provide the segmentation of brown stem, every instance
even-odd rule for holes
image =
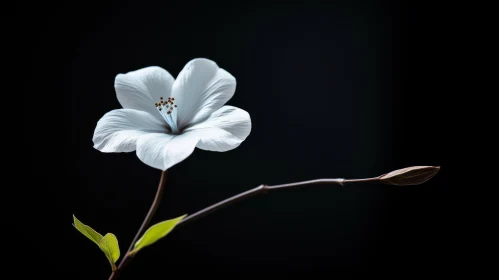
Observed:
[[[131,259],[132,256],[128,254],[134,249],[134,245],[151,221],[160,203],[164,188],[166,184],[167,175],[167,171],[163,171],[161,175],[160,181],[158,187],[154,200],[142,224],[130,245],[128,250],[124,256],[116,270],[110,275],[109,280],[114,280],[118,278],[121,272]]]
[[[243,199],[248,198],[261,192],[266,192],[271,190],[289,188],[319,184],[338,184],[342,186],[348,183],[375,182],[379,180],[379,176],[375,178],[347,180],[343,179],[320,179],[286,184],[274,185],[275,186],[262,185],[239,194],[219,202],[188,216],[178,223],[177,226],[197,219],[225,206],[227,206]],[[129,254],[133,249],[134,245],[152,218],[159,204],[164,187],[166,183],[166,171],[162,173],[162,174],[157,193],[152,205],[141,227],[137,233],[128,250],[118,267],[116,271],[111,274],[108,280],[116,280],[125,266],[129,263],[133,256]]]
[[[270,190],[290,188],[318,184],[338,184],[342,186],[346,184],[358,183],[377,182],[393,185],[415,185],[424,183],[431,178],[440,170],[440,166],[415,166],[412,167],[396,170],[381,176],[364,179],[319,179],[278,185],[270,186],[266,185],[262,185],[234,196],[212,205],[184,218],[176,225],[184,224],[189,221],[195,220],[205,215],[230,204],[252,196],[261,192],[266,192]],[[113,280],[117,279],[122,270],[128,263],[133,256],[129,254],[133,249],[134,244],[150,221],[159,204],[163,189],[166,182],[166,171],[162,173],[157,193],[150,210],[131,244],[129,249],[115,272],[112,273],[109,280]]]
[[[379,180],[379,176],[374,178],[360,179],[353,179],[349,180],[343,179],[320,179],[286,184],[274,185],[275,186],[262,185],[219,202],[201,210],[193,214],[188,216],[179,222],[177,225],[178,226],[187,222],[195,220],[205,215],[223,207],[234,203],[243,199],[248,198],[261,192],[266,192],[271,190],[305,186],[317,184],[338,184],[342,186],[346,184],[355,183],[371,182],[375,182]]]

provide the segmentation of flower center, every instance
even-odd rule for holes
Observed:
[[[169,97],[167,101],[163,101],[163,97],[160,97],[160,101],[156,103],[155,104],[155,105],[159,112],[163,117],[171,129],[173,134],[177,134],[180,132],[178,128],[176,123],[177,119],[177,112],[176,107],[178,106],[174,104],[174,98]]]

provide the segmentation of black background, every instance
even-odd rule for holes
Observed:
[[[140,253],[122,275],[121,279],[167,279],[178,273],[186,277],[200,273],[204,276],[237,279],[252,273],[261,279],[273,274],[286,278],[301,272],[331,278],[340,272],[379,271],[384,275],[399,271],[399,276],[440,272],[445,273],[461,259],[462,248],[456,245],[458,237],[456,190],[449,183],[450,126],[447,111],[450,51],[446,43],[450,21],[434,7],[401,4],[397,1],[307,1],[292,3],[221,2],[197,3],[182,1],[97,2],[75,2],[43,5],[50,12],[40,13],[33,9],[32,73],[29,85],[41,108],[44,121],[30,127],[40,137],[32,152],[37,189],[30,198],[39,209],[47,212],[46,219],[35,219],[34,224],[52,229],[45,235],[57,237],[56,245],[50,247],[32,237],[27,243],[37,248],[35,256],[48,275],[62,273],[69,279],[107,279],[110,267],[101,251],[72,227],[72,214],[101,233],[113,232],[118,236],[123,255],[149,208],[161,173],[143,164],[134,154],[105,154],[93,149],[92,136],[97,121],[107,112],[120,107],[113,88],[114,76],[154,64],[165,68],[175,77],[188,61],[197,57],[209,58],[235,76],[238,83],[235,96],[227,103],[250,112],[253,128],[247,140],[235,150],[223,153],[208,152],[197,149],[189,158],[170,169],[165,196],[153,222],[191,213],[218,201],[261,184],[276,184],[319,178],[359,178],[376,176],[395,169],[416,165],[437,165],[443,167],[438,175],[422,186],[404,187],[364,184],[345,187],[323,186],[278,191],[252,198],[218,211],[196,222],[180,227],[163,240]]]

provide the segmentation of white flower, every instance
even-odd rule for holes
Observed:
[[[116,109],[105,114],[98,122],[93,136],[94,148],[102,152],[131,152],[136,150],[137,157],[148,165],[157,169],[166,170],[189,156],[195,147],[205,150],[222,152],[236,148],[246,139],[251,129],[251,118],[245,110],[230,106],[222,106],[235,94],[236,82],[234,77],[211,60],[199,58],[188,62],[175,80],[167,71],[159,67],[148,67],[116,76],[115,87],[117,98],[123,109]]]

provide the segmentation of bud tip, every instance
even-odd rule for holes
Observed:
[[[437,174],[440,169],[440,166],[415,166],[401,169],[390,172],[379,177],[380,181],[386,184],[403,186],[410,185],[418,185],[423,183],[427,181]]]

